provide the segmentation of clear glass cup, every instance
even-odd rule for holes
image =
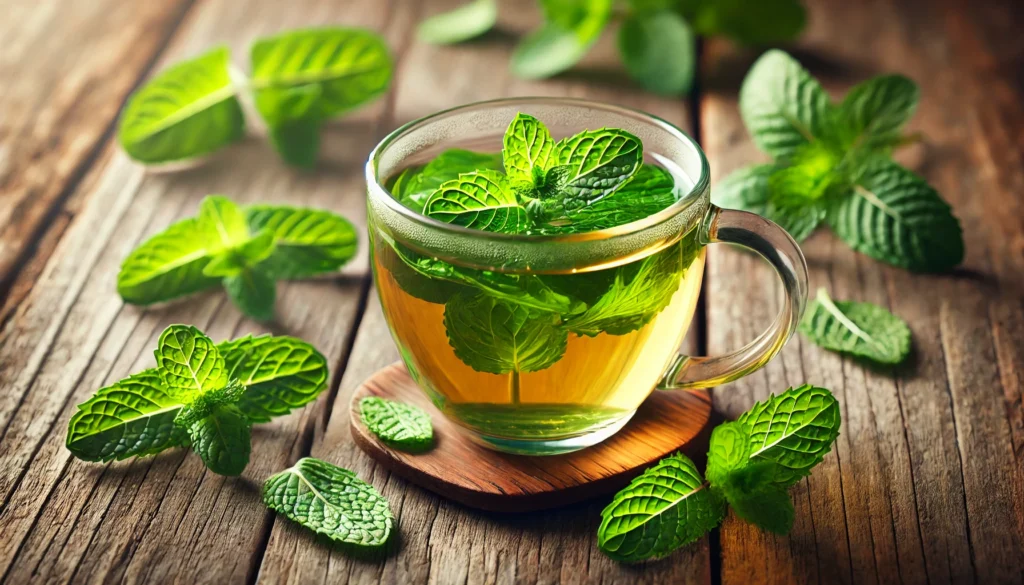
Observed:
[[[761,368],[778,353],[797,327],[807,300],[806,261],[794,240],[776,224],[748,212],[720,209],[710,203],[708,162],[696,142],[669,122],[624,107],[566,98],[512,98],[465,105],[417,120],[392,132],[372,151],[366,166],[371,253],[376,286],[386,319],[411,375],[440,410],[483,445],[506,452],[534,455],[564,453],[596,444],[622,428],[651,391],[711,387],[729,382]],[[426,217],[401,204],[384,185],[406,167],[425,163],[450,148],[499,153],[507,125],[519,111],[545,122],[556,140],[589,129],[624,128],[642,140],[646,161],[670,170],[682,195],[674,204],[643,219],[617,227],[569,235],[513,235],[472,230]],[[702,278],[706,244],[721,242],[744,246],[767,258],[782,279],[786,297],[775,323],[746,347],[723,356],[698,357],[679,354],[679,346],[692,320]]]

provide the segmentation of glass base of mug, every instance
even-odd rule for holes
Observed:
[[[584,434],[565,438],[553,439],[519,439],[489,435],[464,428],[462,430],[477,444],[496,451],[513,454],[535,456],[556,455],[574,452],[597,444],[612,436],[624,427],[632,417],[635,410],[623,417]]]

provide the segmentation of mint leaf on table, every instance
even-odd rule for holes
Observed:
[[[276,280],[261,269],[246,267],[238,273],[224,278],[223,283],[224,289],[233,304],[245,314],[257,320],[266,321],[273,319],[276,300]]]
[[[316,162],[320,125],[332,117],[364,104],[387,90],[392,75],[393,61],[383,39],[372,31],[346,28],[318,28],[292,31],[256,41],[251,49],[252,83],[256,107],[270,129],[272,141],[285,160],[295,166],[310,167]]]
[[[229,75],[229,51],[225,48],[218,48],[193,59],[181,62],[169,68],[144,85],[129,98],[119,122],[118,139],[127,154],[135,160],[146,163],[162,163],[192,158],[211,153],[226,145],[239,140],[244,136],[245,124],[242,110]]]
[[[460,174],[458,179],[445,182],[429,196],[424,205],[424,214],[435,219],[464,227],[494,232],[521,233],[529,227],[529,221],[525,208],[520,205],[505,176],[495,171],[486,170]]]
[[[832,203],[827,212],[827,221],[836,234],[855,250],[887,263],[917,272],[938,272],[950,270],[962,262],[965,252],[961,226],[948,205],[928,183],[918,176],[888,159],[878,158],[869,163],[860,173],[847,196]]]
[[[387,502],[372,486],[357,478],[353,472],[316,459],[307,457],[299,460],[293,467],[272,476],[263,484],[262,495],[266,506],[305,527],[334,541],[364,547],[379,547],[387,542],[393,528],[393,517]]]
[[[313,401],[327,387],[328,369],[326,358],[310,344],[293,337],[264,335],[246,337],[217,344],[217,348],[224,359],[228,377],[239,381],[246,389],[236,404],[246,417],[255,422],[268,422],[274,417],[284,415]]]
[[[664,459],[635,479],[614,497],[613,501],[602,511],[602,521],[598,531],[598,546],[605,554],[614,559],[627,562],[637,562],[645,559],[663,557],[680,547],[698,539],[720,522],[725,512],[725,506],[719,495],[710,489],[692,461],[681,453]]]
[[[98,390],[88,401],[79,405],[70,420],[66,445],[74,456],[85,461],[99,461],[122,460],[129,457],[151,455],[172,447],[188,444],[188,436],[173,423],[184,402],[173,397],[165,390],[162,378],[156,369],[149,369]]]
[[[883,308],[869,303],[833,301],[824,288],[818,290],[816,298],[806,312],[799,328],[801,332],[816,344],[824,348],[865,358],[881,364],[900,364],[910,355],[911,333],[907,324]]]
[[[182,421],[191,440],[193,449],[201,458],[206,466],[215,473],[227,476],[235,476],[240,475],[249,462],[251,447],[251,423],[234,404],[217,404],[205,417],[191,417]]]
[[[793,39],[802,31],[806,23],[806,12],[799,0],[761,0],[754,2],[743,0],[725,0],[699,1],[679,2],[680,13],[690,22],[697,34],[709,36],[716,35],[726,36],[744,45],[760,45],[776,43]]]
[[[811,235],[826,216],[825,204],[818,202],[803,207],[785,204],[773,200],[770,179],[779,169],[778,165],[762,164],[743,168],[733,172],[718,183],[712,193],[712,201],[720,207],[744,210],[764,217],[774,222],[784,229],[799,243]]]
[[[503,164],[506,175],[513,186],[523,181],[535,189],[543,180],[544,172],[554,164],[557,159],[556,144],[546,126],[534,117],[519,112],[509,125],[503,137]]]
[[[252,264],[273,279],[299,279],[334,272],[354,257],[357,249],[358,236],[354,227],[348,220],[327,210],[261,204],[246,206],[245,211],[249,227],[253,233],[268,233],[272,235],[274,245],[272,253],[264,259]]]
[[[542,4],[546,22],[538,29],[528,34],[514,50],[511,60],[511,70],[518,76],[529,79],[545,78],[569,69],[581,59],[598,39],[611,18],[613,1],[609,0],[544,0]]]
[[[417,38],[424,42],[435,44],[450,44],[465,41],[480,36],[493,28],[497,21],[498,11],[497,0],[472,0],[452,10],[432,16],[421,22],[417,28]]]
[[[839,110],[850,133],[848,140],[851,146],[855,144],[870,149],[884,148],[893,146],[900,141],[902,127],[913,115],[919,102],[919,89],[913,81],[901,75],[885,75],[868,80],[853,87],[847,94],[839,106]]]
[[[566,350],[567,336],[565,330],[560,328],[560,317],[556,314],[535,314],[521,304],[507,302],[489,295],[479,294],[470,296],[459,293],[445,304],[444,323],[450,345],[459,359],[476,371],[498,374],[536,371],[548,368],[560,359]]]
[[[163,331],[159,339],[157,348],[154,353],[165,391],[171,396],[189,402],[205,392],[222,388],[228,383],[225,361],[211,340],[194,326],[178,325],[171,325]]]
[[[629,75],[648,90],[664,95],[676,95],[688,93],[693,81],[696,65],[696,41],[693,32],[683,18],[670,9],[649,13],[637,12],[626,18],[619,31],[618,44],[619,53]]]
[[[433,430],[430,417],[425,411],[416,406],[377,397],[364,397],[359,403],[360,417],[364,425],[383,442],[400,449],[412,451],[421,451],[429,448],[433,442]]]

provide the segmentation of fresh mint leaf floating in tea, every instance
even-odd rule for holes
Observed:
[[[795,510],[786,490],[811,471],[830,449],[839,433],[840,415],[837,401],[828,390],[804,384],[757,404],[737,420],[717,426],[710,437],[706,481],[690,460],[682,455],[668,456],[617,494],[602,512],[602,522],[598,530],[598,547],[613,559],[632,562],[665,556],[683,545],[696,540],[716,526],[724,516],[727,505],[741,518],[771,532],[787,535],[793,524]]]
[[[737,171],[720,182],[712,192],[717,205],[753,211],[777,222],[799,241],[809,236],[823,220],[852,248],[879,260],[914,271],[937,272],[951,269],[963,260],[964,248],[961,226],[941,197],[925,181],[891,160],[891,150],[903,143],[902,128],[917,108],[918,88],[911,80],[899,75],[882,76],[856,85],[839,105],[834,104],[819,83],[790,56],[775,49],[764,54],[749,71],[740,93],[740,111],[756,145],[777,160],[771,165],[758,165]]]
[[[526,209],[517,200],[506,177],[495,171],[477,171],[469,173],[463,173],[456,179],[444,183],[428,197],[424,205],[424,214],[448,223],[485,231],[510,233],[514,234],[526,231],[529,225]]]
[[[419,407],[377,397],[364,397],[359,405],[361,419],[368,429],[384,442],[396,448],[411,451],[422,451],[430,448],[433,443],[433,431],[430,416]]]
[[[224,196],[209,196],[201,202],[197,217],[179,221],[137,247],[125,260],[118,275],[118,292],[125,301],[132,304],[145,305],[171,300],[223,284],[235,304],[247,315],[262,320],[273,318],[276,279],[304,278],[336,271],[355,254],[357,237],[353,226],[346,220],[328,211],[284,206],[256,205],[242,208]]]
[[[805,314],[800,326],[800,331],[816,344],[824,348],[865,358],[878,363],[892,365],[901,363],[910,355],[911,333],[907,324],[881,307],[869,303],[833,301],[824,288],[818,290],[816,298]]]
[[[299,460],[294,466],[270,477],[263,485],[262,494],[266,506],[293,521],[336,542],[371,548],[383,546],[390,536],[393,526],[393,517],[387,502],[372,486],[356,477],[353,472],[317,459],[307,457]]]
[[[448,44],[457,43],[477,37],[492,29],[497,22],[498,10],[497,0],[472,0],[450,11],[432,16],[420,23],[417,29],[417,37],[424,42],[436,44]]]
[[[368,30],[335,27],[292,31],[256,41],[251,50],[252,79],[244,79],[240,72],[232,76],[229,51],[221,48],[173,66],[155,77],[131,96],[121,117],[118,134],[120,143],[131,158],[144,163],[161,163],[191,159],[214,152],[244,136],[245,121],[238,97],[251,91],[257,110],[268,126],[270,139],[285,161],[296,166],[310,167],[318,157],[321,127],[325,121],[368,102],[385,92],[392,76],[393,62],[382,37]]]
[[[191,445],[211,470],[222,475],[239,475],[248,461],[250,449],[249,432],[252,422],[264,422],[311,402],[326,388],[327,372],[326,359],[310,345],[290,337],[251,337],[215,344],[197,328],[173,324],[162,333],[156,352],[158,366],[133,375],[99,390],[77,410],[70,420],[66,445],[74,456],[85,461],[109,461],[156,454],[172,447]]]
[[[409,167],[386,182],[386,186],[395,197],[406,206],[422,214],[424,205],[428,196],[443,183],[458,178],[460,174],[482,170],[502,170],[501,154],[489,154],[460,149],[447,149],[427,164]]]

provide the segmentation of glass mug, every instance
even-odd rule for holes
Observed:
[[[795,330],[807,300],[806,262],[797,244],[782,228],[754,214],[717,208],[710,203],[709,165],[699,146],[681,130],[661,119],[627,108],[575,99],[547,98],[511,98],[466,105],[413,121],[392,132],[372,151],[366,167],[369,230],[374,277],[383,312],[409,372],[443,414],[484,445],[505,452],[536,455],[570,452],[598,443],[621,429],[652,391],[712,387],[734,380],[761,368],[778,353]],[[640,220],[616,227],[568,235],[516,235],[472,230],[426,217],[401,204],[387,189],[388,180],[410,166],[426,163],[450,147],[497,154],[508,123],[521,111],[545,123],[556,140],[588,129],[621,128],[642,139],[645,163],[654,163],[672,174],[680,197],[675,203]],[[679,354],[679,348],[692,320],[701,285],[707,243],[734,243],[759,253],[773,265],[783,282],[787,299],[771,327],[743,349],[720,357],[692,357]]]

